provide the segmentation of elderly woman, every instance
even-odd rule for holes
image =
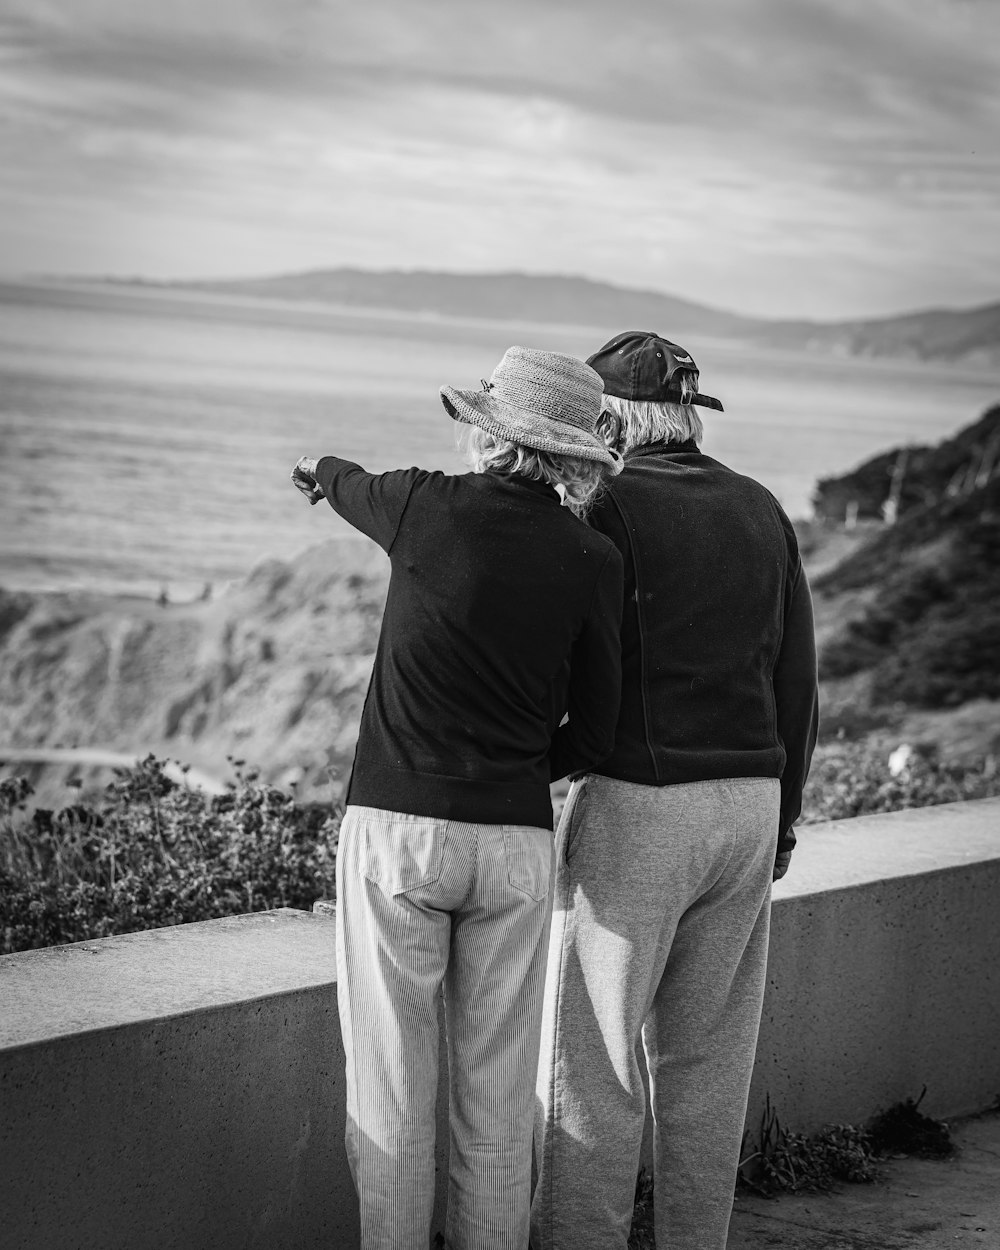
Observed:
[[[624,564],[614,544],[562,507],[558,488],[580,507],[622,463],[595,433],[603,390],[599,375],[574,357],[516,347],[509,349],[482,391],[441,390],[447,413],[472,427],[466,446],[473,472],[454,476],[414,468],[375,475],[337,456],[299,460],[292,478],[310,499],[321,498],[389,553],[392,575],[348,793],[337,864],[338,997],[347,1063],[347,1150],[361,1204],[361,1245],[366,1250],[427,1246],[433,1204],[435,1107],[438,1066],[437,993],[444,985],[451,1092],[451,1147],[446,1244],[520,1248],[527,1246],[533,1102],[553,876],[551,781],[596,764],[612,747],[620,693],[619,637]]]

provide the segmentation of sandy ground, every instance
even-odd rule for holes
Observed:
[[[884,1180],[872,1185],[845,1185],[837,1193],[787,1195],[774,1199],[740,1196],[736,1201],[727,1250],[941,1250],[946,1247],[961,1250],[972,1247],[1000,1250],[1000,1112],[952,1123],[952,1136],[959,1149],[955,1156],[946,1160],[894,1159],[884,1163]]]

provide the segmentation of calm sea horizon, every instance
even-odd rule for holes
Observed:
[[[287,479],[299,455],[343,454],[376,471],[416,464],[460,473],[454,426],[440,405],[441,384],[476,389],[512,342],[586,356],[621,327],[518,325],[370,312],[110,285],[0,282],[0,587],[155,594],[163,587],[175,599],[242,577],[264,558],[288,558],[319,541],[352,533],[327,507],[309,508]],[[944,364],[749,350],[683,333],[682,327],[659,326],[697,356],[704,389],[724,400],[726,413],[705,413],[705,451],[768,485],[793,517],[807,517],[816,480],[843,472],[896,444],[937,442],[975,420],[1000,397],[1000,371],[970,371]]]

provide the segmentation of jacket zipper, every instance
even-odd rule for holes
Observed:
[[[659,784],[659,771],[652,739],[647,691],[648,683],[643,608],[643,597],[638,558],[633,541],[630,520],[624,507],[613,492],[608,492],[609,497],[619,513],[627,537],[635,581],[635,594],[640,655],[641,687],[640,692],[645,740],[651,763],[655,782]]]

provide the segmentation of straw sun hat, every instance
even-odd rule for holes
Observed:
[[[609,450],[594,429],[601,410],[603,383],[598,373],[581,361],[569,355],[515,346],[508,349],[481,391],[459,390],[445,385],[440,392],[444,408],[453,419],[476,425],[495,437],[546,452],[602,462],[610,466],[616,475],[624,463],[619,455]]]

